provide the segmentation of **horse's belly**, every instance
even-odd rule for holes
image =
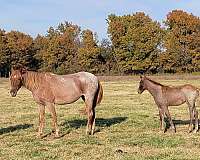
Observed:
[[[68,80],[69,83],[63,83],[66,81],[60,81],[58,82],[56,87],[54,86],[51,88],[53,92],[53,94],[55,98],[55,100],[54,100],[56,104],[67,104],[72,103],[79,99],[82,94],[79,88],[74,81],[72,81]]]
[[[55,103],[58,104],[68,104],[72,103],[76,101],[80,98],[81,95],[79,94],[59,94],[55,95]]]
[[[184,97],[180,96],[182,97],[175,97],[169,100],[169,106],[177,106],[182,104],[186,102]]]
[[[68,104],[72,103],[76,101],[81,97],[79,95],[79,97],[65,98],[55,98],[55,103],[58,104]]]

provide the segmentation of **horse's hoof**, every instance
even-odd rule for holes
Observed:
[[[60,138],[60,135],[59,134],[55,134],[54,136],[55,140],[56,138]]]
[[[165,133],[166,132],[165,129],[160,129],[159,132],[161,134]]]
[[[193,128],[191,127],[188,128],[188,133],[189,133],[193,132]]]
[[[86,135],[91,135],[91,131],[87,130],[86,131]]]
[[[91,135],[94,135],[95,131],[93,129],[91,132]]]
[[[192,134],[193,133],[197,133],[198,130],[193,130]]]
[[[176,133],[176,129],[174,128],[170,128],[170,129],[172,133]]]
[[[194,132],[192,130],[188,130],[188,133]]]
[[[38,139],[42,139],[43,137],[44,136],[40,133],[36,135],[38,136],[37,137]]]

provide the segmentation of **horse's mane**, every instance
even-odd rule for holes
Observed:
[[[31,89],[35,89],[40,88],[38,87],[42,84],[44,84],[44,78],[46,73],[40,72],[30,71],[26,71],[26,73],[24,75],[24,86],[27,88],[33,90]]]
[[[156,85],[164,86],[164,85],[155,81],[151,80],[151,79],[146,77],[146,79]]]

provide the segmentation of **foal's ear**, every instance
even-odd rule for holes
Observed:
[[[143,79],[143,77],[144,76],[140,75],[140,79]]]

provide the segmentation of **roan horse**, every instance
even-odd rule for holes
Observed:
[[[55,133],[55,137],[59,137],[59,129],[57,123],[57,119],[55,107],[55,104],[69,104],[74,102],[81,97],[85,103],[86,107],[85,109],[87,112],[88,119],[86,131],[86,134],[94,134],[95,124],[95,108],[97,104],[101,102],[103,94],[103,90],[101,85],[97,77],[91,73],[85,72],[79,72],[74,74],[64,75],[58,75],[50,73],[43,73],[25,70],[23,67],[16,67],[12,69],[10,77],[11,87],[10,92],[12,97],[15,97],[17,95],[17,91],[23,86],[32,92],[33,97],[37,104],[39,104],[39,122],[38,137],[42,137],[44,125],[45,106],[48,108],[52,116],[52,126]]]
[[[165,131],[164,124],[164,114],[166,115],[169,120],[170,125],[174,132],[176,132],[176,130],[170,114],[168,108],[168,106],[177,106],[182,104],[187,103],[188,107],[189,107],[190,117],[189,131],[190,133],[193,129],[193,120],[195,117],[195,128],[193,132],[197,132],[198,130],[198,113],[196,109],[195,102],[199,95],[199,89],[189,84],[184,85],[175,87],[166,86],[156,82],[150,79],[145,76],[140,76],[141,79],[139,83],[138,93],[141,94],[144,90],[148,90],[153,97],[158,107],[160,119],[160,127],[161,131]]]

